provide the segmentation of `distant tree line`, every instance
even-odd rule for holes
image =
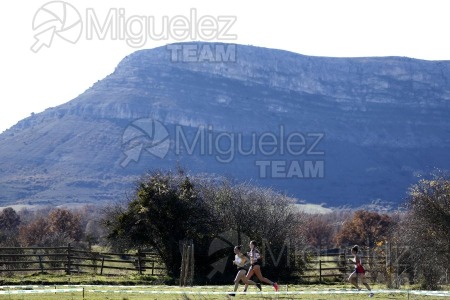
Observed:
[[[342,246],[346,247],[356,244],[376,249],[389,242],[408,250],[401,257],[401,264],[410,277],[411,283],[421,283],[423,288],[436,289],[448,275],[450,262],[450,180],[442,176],[420,181],[410,188],[409,196],[403,208],[397,212],[382,213],[374,211],[341,209],[327,214],[308,214],[298,210],[293,199],[268,189],[246,184],[235,184],[227,180],[220,180],[209,177],[187,176],[183,171],[173,172],[155,171],[139,180],[130,199],[107,207],[86,206],[78,209],[48,208],[33,211],[24,209],[17,212],[9,207],[0,212],[0,247],[64,246],[70,243],[74,246],[89,249],[94,245],[105,247],[118,251],[154,249],[158,252],[171,277],[178,278],[181,264],[181,246],[183,241],[190,240],[195,244],[195,278],[199,283],[230,282],[235,274],[232,264],[232,250],[234,245],[243,245],[244,253],[250,240],[257,240],[265,258],[265,272],[278,280],[299,280],[305,263],[297,257],[303,249],[324,249]]]
[[[4,209],[0,214],[0,247],[43,247],[62,246],[71,243],[83,248],[89,248],[89,246],[100,241],[101,232],[101,228],[96,220],[101,219],[101,212],[95,207],[86,206],[81,209],[73,210],[62,208],[45,208],[33,211],[34,210],[23,209],[18,212],[9,207]]]

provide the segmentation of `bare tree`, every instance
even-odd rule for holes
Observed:
[[[450,259],[450,182],[447,178],[441,177],[436,177],[431,180],[421,180],[416,184],[412,186],[409,193],[410,195],[406,206],[408,210],[405,217],[397,229],[397,235],[401,243],[409,248],[409,255],[403,259],[409,263],[415,278],[421,280],[423,288],[432,289],[436,289],[442,283],[449,271]]]

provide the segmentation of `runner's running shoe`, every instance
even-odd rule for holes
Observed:
[[[278,285],[275,281],[273,284],[273,286],[276,292],[278,292]]]

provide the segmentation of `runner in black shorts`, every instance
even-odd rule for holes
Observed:
[[[258,279],[262,282],[264,282],[273,286],[276,292],[277,290],[278,292],[278,286],[276,282],[272,282],[272,281],[262,276],[261,271],[261,264],[262,258],[256,246],[256,242],[251,240],[250,245],[250,251],[246,254],[249,256],[251,265],[246,277],[249,279],[254,275],[256,275]]]
[[[235,246],[234,249],[235,257],[235,261],[234,259],[233,264],[237,266],[238,272],[234,281],[235,286],[234,287],[234,292],[236,292],[238,288],[240,281],[242,281],[247,286],[249,284],[255,285],[257,286],[259,290],[261,290],[261,286],[260,284],[248,279],[246,276],[248,269],[249,264],[249,260],[246,256],[241,253],[241,246]],[[230,296],[235,296],[235,294],[231,292]]]

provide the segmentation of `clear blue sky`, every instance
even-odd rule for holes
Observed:
[[[139,33],[144,20],[153,20],[156,29],[161,29],[164,21],[183,18],[193,22],[192,12],[194,8],[198,20],[204,17],[217,21],[235,18],[236,22],[229,28],[228,33],[237,37],[232,42],[287,50],[307,55],[347,57],[360,56],[403,56],[431,60],[450,60],[450,22],[448,1],[399,1],[341,1],[337,0],[289,1],[285,0],[273,1],[144,1],[132,0],[126,1],[74,0],[66,1],[67,4],[45,5],[49,1],[5,1],[0,12],[0,27],[2,42],[0,75],[1,79],[0,132],[10,127],[33,112],[37,113],[46,109],[69,101],[112,72],[122,58],[139,49],[152,48],[176,41],[171,35],[158,41],[153,37],[148,37],[145,43],[133,49],[120,34],[131,32]],[[66,40],[55,34],[50,47],[40,46],[35,37],[46,26],[58,26],[58,21],[61,25],[57,29]],[[110,23],[119,28],[115,40],[105,28],[106,36],[102,39],[95,35],[95,20],[99,25],[107,24],[108,17],[118,17]],[[63,28],[76,23],[77,19],[83,27]],[[81,37],[73,44],[67,41],[76,39],[78,32]],[[64,20],[52,19],[52,14],[57,17],[66,16]],[[59,11],[59,7],[66,7],[66,13]],[[31,49],[33,45],[40,50],[35,53]],[[128,24],[129,28],[121,29],[121,24]],[[89,29],[93,34],[93,38],[89,40]],[[181,40],[188,41],[189,37]]]

